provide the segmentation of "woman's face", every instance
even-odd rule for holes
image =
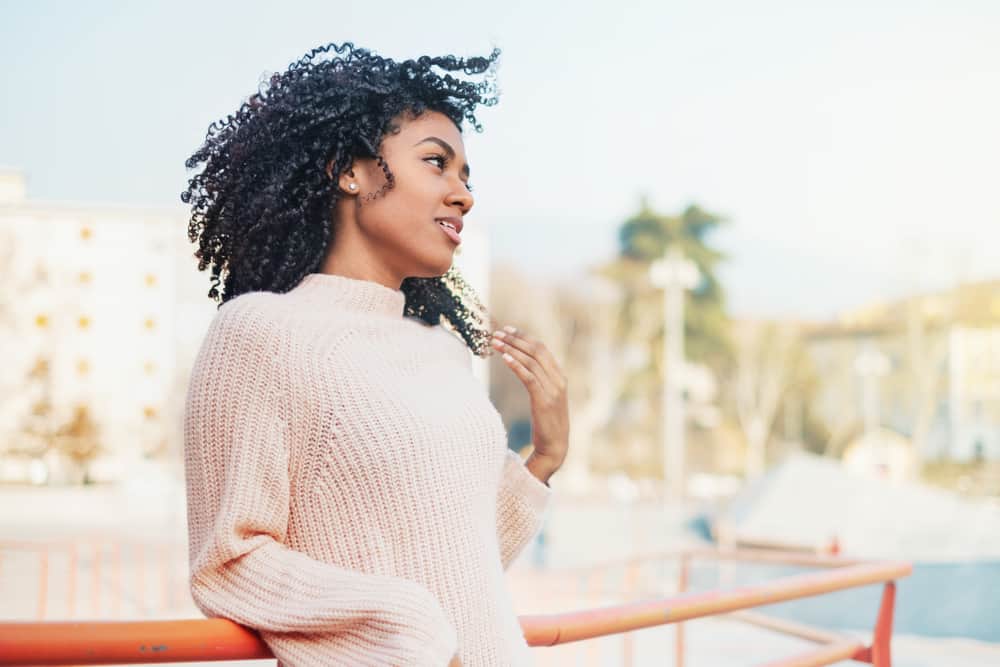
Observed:
[[[401,280],[407,277],[433,277],[442,275],[451,267],[455,250],[459,245],[463,218],[475,203],[468,187],[469,169],[460,131],[448,117],[438,112],[426,112],[416,118],[405,116],[398,121],[399,132],[384,137],[380,151],[394,178],[394,186],[371,200],[365,196],[379,190],[386,182],[385,173],[374,160],[357,161],[354,169],[341,177],[341,189],[350,192],[350,182],[357,183],[354,211],[358,231],[385,269]],[[453,231],[445,230],[446,222],[453,227]]]

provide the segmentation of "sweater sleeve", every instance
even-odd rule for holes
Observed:
[[[502,566],[506,570],[527,544],[537,533],[541,527],[545,511],[553,494],[550,487],[531,474],[518,454],[512,450],[506,449],[505,462],[497,497],[497,533],[500,549]]]
[[[367,574],[320,561],[285,545],[290,503],[289,451],[284,420],[287,367],[278,362],[283,346],[275,325],[253,309],[253,295],[243,295],[224,305],[212,323],[192,371],[185,410],[184,435],[192,598],[206,616],[227,618],[258,631],[281,663],[298,666],[341,664],[447,665],[457,649],[457,634],[435,596],[418,582],[398,577]]]

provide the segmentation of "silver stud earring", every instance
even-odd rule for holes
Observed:
[[[349,185],[349,189],[353,191],[357,189],[357,184],[355,183],[350,183]]]

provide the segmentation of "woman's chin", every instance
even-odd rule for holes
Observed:
[[[434,264],[432,270],[432,277],[439,277],[443,275],[453,266],[455,258],[455,253],[452,251],[441,257],[439,261]]]
[[[453,262],[453,258],[449,258],[446,264],[444,262],[431,264],[423,267],[410,274],[410,277],[423,278],[437,278],[443,276],[452,266]]]

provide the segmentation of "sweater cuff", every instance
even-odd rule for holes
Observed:
[[[420,619],[420,629],[426,628],[426,632],[417,632],[410,636],[416,641],[412,649],[412,665],[426,665],[430,667],[446,667],[458,651],[457,633],[436,597],[427,589],[420,585],[416,584],[421,593],[426,595],[425,616]]]
[[[502,483],[511,495],[530,508],[533,514],[540,515],[545,511],[553,492],[550,486],[544,483],[532,474],[519,454],[511,449],[507,449],[507,458]]]
[[[449,624],[442,626],[440,632],[431,635],[426,642],[414,649],[415,658],[412,664],[430,667],[447,667],[457,652],[457,635],[455,629]]]

